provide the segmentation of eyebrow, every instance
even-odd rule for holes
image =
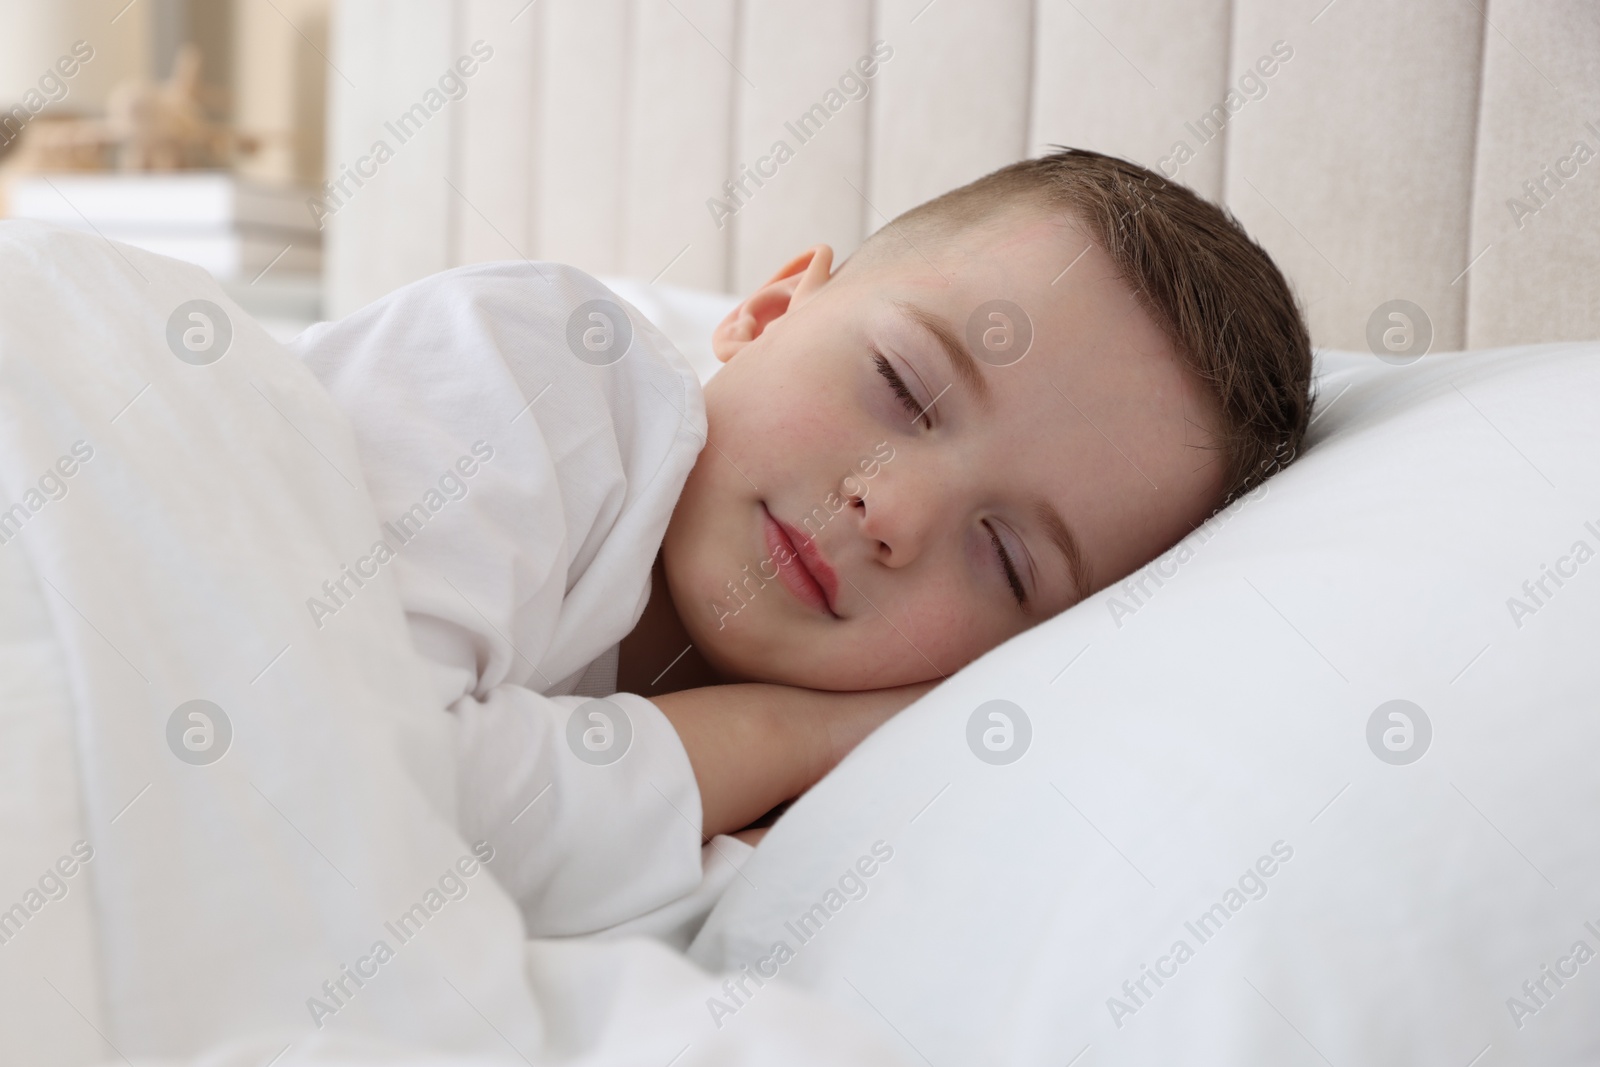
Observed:
[[[991,406],[991,393],[987,382],[975,359],[966,346],[943,319],[913,304],[897,300],[892,302],[893,306],[911,322],[920,327],[933,338],[943,352],[955,375],[974,396],[982,408],[989,410]]]
[[[1091,577],[1078,542],[1071,529],[1051,503],[1043,498],[1036,498],[1033,507],[1035,516],[1044,529],[1048,538],[1058,549],[1064,560],[1078,600],[1087,599],[1092,588]]]

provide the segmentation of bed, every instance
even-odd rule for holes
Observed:
[[[0,799],[9,838],[0,862],[0,1060],[7,1062],[847,1063],[1586,1064],[1600,1059],[1600,789],[1593,634],[1600,631],[1600,430],[1600,184],[1572,145],[1600,145],[1600,23],[1583,3],[1303,3],[825,3],[800,10],[726,0],[671,4],[343,1],[334,19],[330,168],[336,173],[478,40],[494,49],[465,89],[327,220],[333,314],[430,272],[477,260],[550,257],[606,277],[709,375],[708,324],[791,253],[819,239],[847,252],[897,210],[1055,141],[1127,154],[1224,201],[1288,268],[1318,341],[1316,419],[1304,457],[1140,572],[977,660],[876,734],[781,818],[683,955],[649,940],[523,943],[514,908],[452,826],[445,740],[420,691],[393,589],[373,587],[336,635],[308,635],[294,590],[317,584],[375,522],[343,420],[296,363],[199,273],[81,236],[74,245],[8,225],[0,250],[0,482],[25,511],[0,524]],[[881,40],[895,49],[871,83],[775,179],[722,214],[705,203]],[[426,932],[379,961],[375,941],[449,875]],[[170,316],[192,303],[228,331],[227,360],[204,358],[219,339]],[[1428,341],[1400,352],[1382,342],[1397,300]]]

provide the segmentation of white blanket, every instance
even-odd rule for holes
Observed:
[[[454,827],[451,720],[429,700],[430,676],[412,649],[392,577],[380,573],[321,630],[306,613],[305,597],[379,536],[349,425],[307,370],[234,307],[201,271],[95,238],[22,223],[0,224],[0,516],[0,667],[0,815],[6,820],[0,870],[1,1063],[36,1064],[171,1060],[237,1064],[384,1061],[662,1064],[892,1062],[901,1054],[790,990],[771,987],[719,1031],[704,1004],[720,985],[656,942],[523,942],[517,910]]]

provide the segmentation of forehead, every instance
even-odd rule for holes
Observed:
[[[870,269],[854,281],[872,295],[897,297],[934,312],[963,335],[975,311],[998,300],[1011,304],[1024,313],[1035,337],[1046,340],[1045,353],[1061,348],[1060,341],[1071,338],[1081,346],[1092,340],[1127,345],[1177,358],[1177,352],[1085,224],[1066,210],[1025,204],[949,233],[887,228],[874,238],[882,243]]]
[[[909,343],[927,343],[953,379],[996,401],[1007,394],[1031,395],[1048,386],[1047,392],[1108,391],[1108,397],[1136,401],[1135,410],[1149,412],[1152,390],[1194,395],[1195,403],[1204,409],[1205,394],[1169,339],[1086,227],[1067,214],[1031,210],[1015,212],[918,249],[906,242],[913,254],[896,256],[873,280],[862,304],[879,323]],[[974,358],[962,360],[942,349],[961,347]],[[973,382],[963,363],[978,370],[983,382]]]

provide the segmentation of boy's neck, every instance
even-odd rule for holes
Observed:
[[[647,697],[685,689],[720,684],[724,681],[693,645],[672,600],[665,576],[662,556],[659,551],[651,571],[651,591],[639,622],[621,643],[618,662],[617,690]]]

